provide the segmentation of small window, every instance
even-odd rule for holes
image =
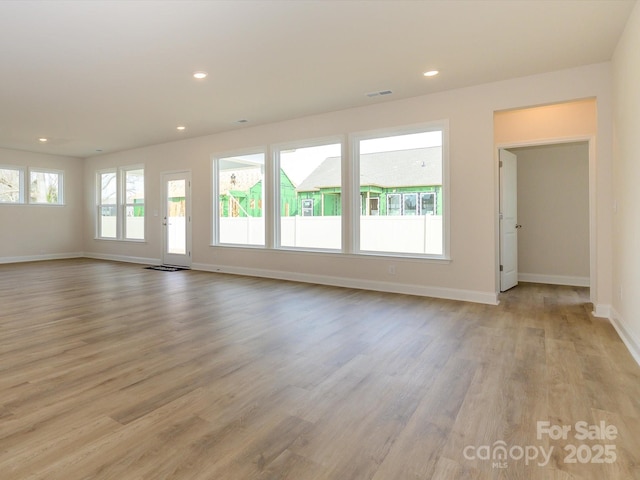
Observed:
[[[417,193],[411,193],[409,194],[403,194],[403,210],[402,215],[417,215]]]
[[[387,215],[402,215],[402,211],[401,194],[388,194],[387,197]]]
[[[313,199],[303,199],[302,202],[302,216],[313,216],[313,206],[314,202]]]
[[[0,203],[24,203],[24,169],[16,167],[8,167],[0,166]]]
[[[103,170],[97,173],[97,238],[112,239],[137,240],[145,240],[145,202],[144,171],[143,167],[126,167],[118,169]]]
[[[30,172],[29,195],[29,202],[33,204],[63,204],[63,172],[31,169]]]
[[[420,215],[436,215],[436,192],[430,192],[426,193],[420,193]]]

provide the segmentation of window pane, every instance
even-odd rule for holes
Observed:
[[[124,172],[125,178],[125,188],[126,210],[124,230],[126,239],[135,239],[140,240],[144,239],[144,226],[145,222],[144,211],[144,169],[136,169],[134,170],[127,170]]]
[[[442,150],[442,130],[360,140],[360,192],[361,196],[360,229],[360,250],[367,251],[397,253],[442,255],[443,251],[442,209],[441,200],[443,163]]]
[[[102,173],[100,176],[100,186],[101,204],[111,204],[115,205],[117,198],[117,190],[116,171],[112,172]]]
[[[436,214],[436,208],[435,193],[421,193],[421,208],[420,213],[423,215],[432,215]]]
[[[227,244],[258,245],[265,245],[264,198],[264,193],[263,189],[265,157],[263,153],[221,158],[217,160],[218,169],[218,187],[219,197],[218,201],[219,211],[219,242]]]
[[[286,247],[341,249],[341,189],[342,183],[341,168],[341,144],[338,143],[280,151],[280,245]]]
[[[144,169],[137,169],[135,170],[128,170],[125,172],[126,196],[126,204],[144,203]]]
[[[61,174],[57,172],[52,172],[30,171],[30,203],[38,203],[55,204],[62,203],[61,192]]]
[[[167,213],[167,253],[174,254],[186,254],[186,230],[187,226],[186,219],[186,181],[182,179],[180,180],[171,180],[167,182],[167,204],[166,209]]]
[[[100,236],[106,238],[116,238],[117,232],[116,220],[116,216],[117,206],[103,206],[99,208],[100,214]]]
[[[22,198],[21,191],[21,171],[17,169],[0,168],[0,203],[20,203]]]
[[[137,239],[144,240],[144,205],[136,205],[132,206],[130,205],[126,207],[125,228],[127,239]]]

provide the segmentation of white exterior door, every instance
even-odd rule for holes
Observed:
[[[162,175],[163,201],[163,264],[184,267],[191,267],[191,172],[178,172],[176,173],[166,173]]]
[[[516,286],[518,282],[518,239],[517,232],[520,227],[517,222],[517,159],[516,155],[506,150],[500,149],[499,153],[500,165],[500,290],[505,291]]]

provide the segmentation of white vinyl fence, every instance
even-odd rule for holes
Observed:
[[[361,216],[360,237],[360,249],[366,251],[394,252],[424,254],[442,254],[442,216],[425,215],[423,216]],[[341,249],[341,216],[327,216],[307,217],[281,217],[281,245],[288,247],[335,249]],[[220,243],[259,245],[264,244],[264,219],[252,217],[220,217]]]

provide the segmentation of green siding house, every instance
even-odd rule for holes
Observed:
[[[220,179],[221,185],[219,197],[221,217],[263,217],[263,198],[262,194],[263,186],[262,174],[259,169],[252,168],[245,171],[241,169],[230,170],[220,173]],[[298,216],[298,206],[297,195],[295,186],[283,170],[280,171],[281,216]]]
[[[360,181],[361,215],[442,215],[442,147],[428,147],[397,151],[363,154],[360,158]],[[341,157],[329,157],[318,166],[298,187],[298,208],[303,216],[320,216],[341,215]]]

